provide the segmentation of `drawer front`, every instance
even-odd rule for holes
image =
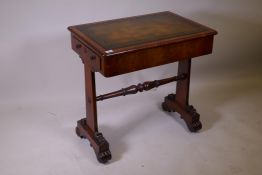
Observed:
[[[94,72],[96,71],[100,71],[100,56],[93,51],[82,43],[82,42],[72,35],[71,38],[72,49],[77,53],[82,60],[84,64],[88,64]]]
[[[209,54],[212,52],[213,40],[213,36],[209,36],[207,37],[199,38],[178,43],[171,44],[169,45],[152,48],[142,50],[133,52],[110,56],[102,58],[102,70],[101,72],[104,76],[109,77],[131,72],[148,68],[178,61],[190,58],[198,57],[199,56]]]

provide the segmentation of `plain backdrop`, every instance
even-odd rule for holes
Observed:
[[[262,42],[262,4],[261,0],[131,0],[78,0],[74,1],[64,0],[22,0],[0,0],[0,174],[10,175],[17,174],[76,174],[170,174],[261,174],[262,150],[262,112],[261,108],[262,88],[261,76],[262,72]],[[175,91],[175,83],[170,84],[153,91],[131,96],[112,99],[98,104],[99,127],[110,144],[113,157],[112,162],[104,166],[97,163],[94,154],[87,141],[81,140],[75,136],[74,129],[77,120],[84,117],[85,113],[83,64],[76,54],[72,50],[70,44],[70,34],[66,27],[73,25],[123,17],[169,10],[215,29],[219,34],[215,36],[213,54],[200,57],[193,60],[190,101],[199,111],[203,125],[202,131],[194,135],[188,131],[178,114],[168,114],[161,111],[160,105],[164,96]],[[105,78],[96,72],[97,95],[142,82],[168,77],[176,74],[178,64],[174,63],[110,78]]]

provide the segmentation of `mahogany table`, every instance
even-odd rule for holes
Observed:
[[[72,48],[80,57],[84,65],[85,75],[86,113],[86,118],[82,119],[77,122],[76,133],[79,137],[88,139],[95,152],[99,162],[104,163],[111,159],[111,153],[109,149],[109,143],[98,130],[97,117],[97,101],[99,101],[114,97],[131,94],[148,90],[177,80],[176,94],[170,94],[165,97],[162,105],[163,111],[173,112],[175,111],[179,113],[186,123],[191,132],[195,132],[201,129],[202,125],[199,119],[200,116],[192,105],[189,105],[189,89],[190,79],[191,59],[202,55],[211,54],[213,45],[213,39],[217,32],[212,29],[170,12],[160,12],[151,14],[92,23],[73,26],[68,27],[71,33]],[[106,77],[110,77],[178,61],[178,72],[177,76],[172,77],[160,80],[150,81],[127,87],[120,90],[103,95],[96,96],[95,78],[95,72],[99,72]]]

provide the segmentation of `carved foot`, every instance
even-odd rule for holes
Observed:
[[[77,126],[75,129],[76,135],[82,139],[87,138],[85,136],[81,134],[79,128]]]
[[[98,161],[101,163],[105,163],[112,158],[111,153],[109,149],[109,144],[103,136],[102,133],[97,132],[93,132],[89,127],[86,122],[86,118],[82,119],[77,122],[77,126],[75,129],[75,131],[78,137],[82,138],[86,138],[89,140],[91,148],[92,146],[93,148],[95,153]]]
[[[175,110],[169,107],[167,103],[166,104],[166,99],[171,101],[175,101],[176,95],[174,94],[169,94],[169,95],[165,97],[165,101],[162,103],[162,109],[167,112],[175,112]]]
[[[202,128],[202,125],[199,119],[200,119],[200,115],[197,112],[195,108],[191,105],[190,105],[186,107],[186,111],[189,113],[192,118],[192,122],[186,122],[187,125],[189,130],[192,132],[196,132]]]
[[[100,163],[104,163],[102,164],[109,162],[107,161],[111,160],[112,157],[111,154],[110,150],[102,152],[101,152],[97,154],[96,153],[97,159]]]
[[[84,134],[83,130],[80,129],[84,127],[83,126],[87,125],[86,124],[86,119],[84,118],[80,120],[76,123],[78,123],[75,129],[76,135],[82,139],[86,139],[87,138],[85,132]]]
[[[163,102],[161,106],[162,106],[163,111],[170,112],[171,112],[173,111],[169,108],[165,102]]]
[[[97,158],[97,160],[101,163],[105,163],[109,161],[107,160],[111,160],[111,157],[112,159],[111,153],[109,149],[109,144],[105,139],[102,134],[103,133],[95,132],[94,135],[94,139],[99,148],[99,150],[95,150]]]
[[[188,129],[192,132],[196,132],[200,130],[202,127],[202,125],[200,121],[196,121],[198,122],[188,123],[187,124]]]

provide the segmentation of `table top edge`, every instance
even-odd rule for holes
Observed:
[[[215,30],[211,28],[191,20],[182,16],[176,14],[169,11],[165,11],[161,12],[152,13],[150,14],[165,13],[170,13],[179,16],[196,24],[204,27],[207,29],[206,31],[192,34],[176,37],[160,40],[148,42],[136,45],[124,47],[120,47],[113,50],[108,50],[106,49],[98,43],[93,40],[86,35],[85,35],[77,29],[77,26],[84,25],[82,24],[70,26],[69,25],[68,29],[70,32],[84,43],[91,47],[98,52],[101,56],[105,56],[105,57],[114,55],[119,54],[121,54],[150,48],[155,47],[166,45],[173,44],[181,42],[188,40],[200,38],[218,34],[219,33]],[[117,20],[115,19],[110,19],[112,20],[107,20],[90,23],[87,24],[90,24],[105,22]],[[129,16],[131,17],[117,18],[120,19],[126,19],[135,17],[137,16]],[[144,16],[149,14],[145,14],[143,15],[136,15],[139,16]]]

